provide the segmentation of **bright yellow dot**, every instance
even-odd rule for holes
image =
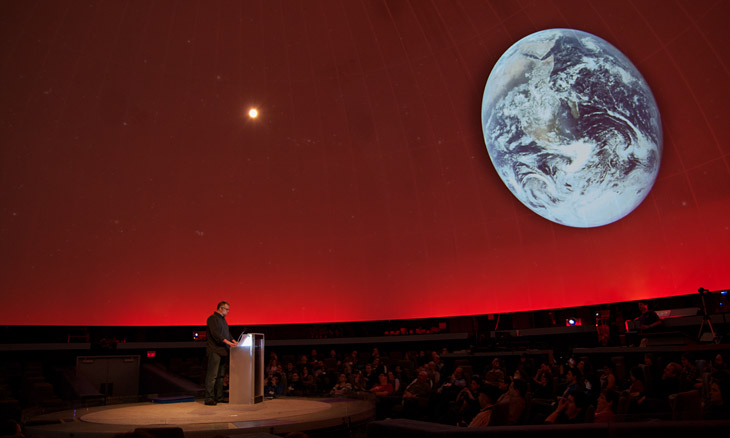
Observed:
[[[253,108],[249,110],[248,114],[250,118],[256,118],[258,117],[258,113],[257,109]]]

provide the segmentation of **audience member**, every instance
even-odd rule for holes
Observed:
[[[376,418],[381,419],[387,418],[391,415],[392,407],[395,401],[391,396],[394,394],[394,386],[388,381],[388,377],[381,372],[378,376],[379,382],[371,387],[370,392],[376,396]]]
[[[600,376],[596,374],[589,374],[584,380],[584,392],[586,395],[586,405],[595,407],[601,392],[601,387]]]
[[[371,364],[367,363],[369,364],[365,364],[364,370],[362,374],[363,383],[366,390],[370,390],[377,382],[377,376]]]
[[[710,365],[710,372],[714,375],[719,373],[726,374],[730,373],[727,366],[724,356],[720,353],[717,353],[713,359]],[[729,375],[725,377],[730,377]]]
[[[274,398],[283,394],[283,389],[282,385],[279,380],[279,375],[273,375],[267,379],[266,384],[264,387],[264,393],[266,397],[270,398]]]
[[[459,392],[466,387],[466,381],[462,367],[457,367],[452,375],[438,388],[437,392],[443,395],[446,399],[451,400],[455,399]]]
[[[319,392],[325,388],[329,388],[332,383],[330,379],[330,375],[327,374],[325,369],[322,365],[315,368],[313,375],[315,383],[316,390]]]
[[[698,382],[699,371],[690,352],[685,352],[681,357],[681,362],[682,368],[680,374],[680,391],[688,391],[693,389]]]
[[[418,353],[416,360],[416,364],[418,367],[422,367],[426,365],[429,361],[429,357],[426,354],[425,350],[420,350]]]
[[[480,407],[479,412],[468,425],[468,427],[481,427],[488,426],[491,420],[491,416],[495,406],[496,406],[498,395],[498,390],[496,386],[487,384],[481,387],[478,394],[478,399]]]
[[[562,393],[562,397],[566,397],[570,391],[583,391],[582,379],[582,375],[578,368],[569,368],[565,374],[565,388]]]
[[[643,368],[645,392],[648,397],[658,397],[661,393],[661,381],[663,374],[663,369],[659,363],[659,359],[652,353],[646,353],[644,356],[644,363]]]
[[[340,373],[338,377],[338,381],[335,385],[330,392],[331,395],[346,395],[350,393],[353,389],[352,384],[348,382],[348,378],[346,374]]]
[[[316,383],[315,378],[309,371],[307,367],[303,367],[301,371],[300,378],[304,395],[314,395],[317,391],[317,387]]]
[[[376,376],[380,374],[385,374],[387,375],[388,368],[386,364],[382,361],[380,357],[375,357],[372,362],[372,369]]]
[[[594,415],[594,423],[608,423],[616,421],[616,409],[618,405],[619,395],[617,391],[604,389],[598,398],[596,409]]]
[[[343,361],[343,370],[346,374],[350,375],[354,372],[357,367],[358,361],[358,351],[354,350],[348,355],[347,355]]]
[[[302,370],[309,367],[309,361],[307,355],[301,355],[298,362],[297,367],[301,377]]]
[[[526,353],[521,355],[516,368],[520,373],[524,380],[529,380],[535,373],[535,368],[533,359],[529,357]]]
[[[314,367],[317,366],[320,360],[317,349],[312,349],[310,355],[309,363],[310,367]]]
[[[340,356],[339,355],[335,349],[331,349],[329,354],[329,358],[332,359],[336,360],[337,366],[340,366],[341,364]]]
[[[351,380],[352,378],[351,385],[353,391],[367,391],[367,389],[363,379],[362,373],[358,370],[357,370],[351,374]]]
[[[603,372],[600,378],[601,386],[601,390],[616,391],[615,365],[610,361],[604,365]]]
[[[431,383],[429,379],[428,374],[425,370],[421,369],[419,371],[416,379],[408,385],[404,392],[402,399],[404,413],[409,417],[421,417],[425,416],[425,411],[428,405],[430,396],[432,389]]]
[[[660,385],[657,394],[658,396],[663,398],[676,393],[680,392],[680,376],[682,368],[681,365],[675,362],[670,362],[664,369]]]
[[[642,367],[636,366],[630,369],[630,376],[631,384],[628,390],[630,399],[629,411],[633,414],[642,410],[645,399],[644,375]]]
[[[281,374],[282,370],[282,369],[276,357],[272,357],[269,362],[269,363],[265,369],[267,376],[271,377],[275,374]]]
[[[407,380],[407,376],[403,369],[401,365],[398,364],[393,368],[393,372],[396,378],[403,382]]]
[[[381,373],[378,377],[379,382],[371,387],[370,390],[372,392],[377,396],[382,397],[386,397],[391,395],[395,392],[392,384],[388,382],[388,378],[385,374]]]
[[[441,359],[439,354],[435,351],[434,350],[431,354],[431,360],[434,364],[435,366],[435,370],[441,374],[445,373],[444,372],[445,365],[443,361]]]
[[[546,423],[567,424],[573,424],[585,422],[584,421],[586,406],[585,394],[580,391],[570,391],[566,397],[562,397],[558,402],[558,405],[554,412],[549,415],[545,421]]]
[[[710,389],[709,405],[705,406],[703,414],[705,420],[725,420],[730,419],[730,379],[724,378],[726,379],[713,379]]]
[[[512,381],[506,393],[500,396],[497,402],[498,405],[503,404],[507,404],[506,419],[500,419],[500,424],[514,425],[519,423],[526,406],[527,384],[525,381],[517,379]]]
[[[402,388],[401,387],[401,381],[399,377],[397,377],[393,371],[389,371],[388,374],[388,382],[393,386],[394,390],[394,394],[400,394]]]
[[[439,386],[441,379],[440,372],[436,369],[436,365],[433,361],[429,361],[423,368],[425,369],[428,375],[432,387],[434,388]]]
[[[533,398],[540,399],[551,399],[554,397],[554,393],[552,371],[549,365],[545,362],[542,362],[533,381]]]
[[[484,379],[484,383],[490,385],[494,386],[501,390],[508,388],[505,381],[505,375],[500,358],[494,358],[491,363],[491,367],[485,374]]]
[[[464,425],[469,424],[474,417],[479,413],[481,407],[478,397],[481,386],[480,380],[478,375],[474,375],[468,386],[462,389],[457,396],[454,404],[455,408],[454,414],[458,419],[458,423]],[[496,404],[496,395],[494,401]],[[496,386],[492,388],[496,390]]]
[[[407,351],[404,356],[404,360],[409,362],[412,363],[413,368],[418,366],[418,354],[416,353],[411,351]]]
[[[420,370],[415,380],[409,384],[404,393],[403,396],[404,399],[420,397],[425,397],[431,392],[432,388],[431,383],[428,377],[428,373],[424,370]]]
[[[298,372],[294,371],[288,381],[287,395],[296,396],[304,396],[304,389]]]
[[[292,375],[293,373],[297,372],[296,368],[292,362],[288,362],[286,365],[285,369],[285,373],[287,380],[287,381],[291,381]]]

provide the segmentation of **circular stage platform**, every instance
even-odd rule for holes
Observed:
[[[26,425],[27,435],[49,437],[111,437],[140,428],[181,427],[186,437],[212,437],[218,435],[226,436],[257,433],[284,434],[294,431],[311,431],[319,429],[346,427],[372,419],[374,415],[374,402],[367,400],[340,398],[293,398],[285,397],[266,401],[253,405],[222,404],[207,406],[201,401],[165,404],[143,403],[125,404],[63,411],[34,417]]]

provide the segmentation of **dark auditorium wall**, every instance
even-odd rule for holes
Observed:
[[[197,2],[95,1],[2,1],[0,9],[0,325],[200,325],[220,298],[231,301],[231,324],[262,324],[426,318],[576,306],[691,293],[701,286],[711,290],[730,287],[727,250],[730,245],[730,55],[727,30],[730,2],[724,0],[542,1],[383,1],[377,0]],[[581,29],[609,41],[634,62],[654,92],[664,125],[664,151],[657,181],[645,201],[623,220],[598,228],[580,229],[557,225],[530,212],[507,189],[492,166],[481,132],[480,109],[485,82],[495,62],[515,41],[538,30],[561,27]],[[260,110],[257,120],[245,115],[251,106]]]

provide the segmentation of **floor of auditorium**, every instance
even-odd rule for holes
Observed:
[[[341,398],[301,399],[303,398],[285,398],[269,400],[254,405],[222,404],[207,407],[201,399],[192,402],[161,404],[147,402],[69,410],[35,416],[26,426],[26,433],[31,436],[56,437],[111,437],[140,428],[175,427],[182,428],[186,438],[239,435],[259,433],[284,434],[294,431],[308,431],[340,427],[344,428],[372,419],[374,415],[374,403],[370,401]]]

